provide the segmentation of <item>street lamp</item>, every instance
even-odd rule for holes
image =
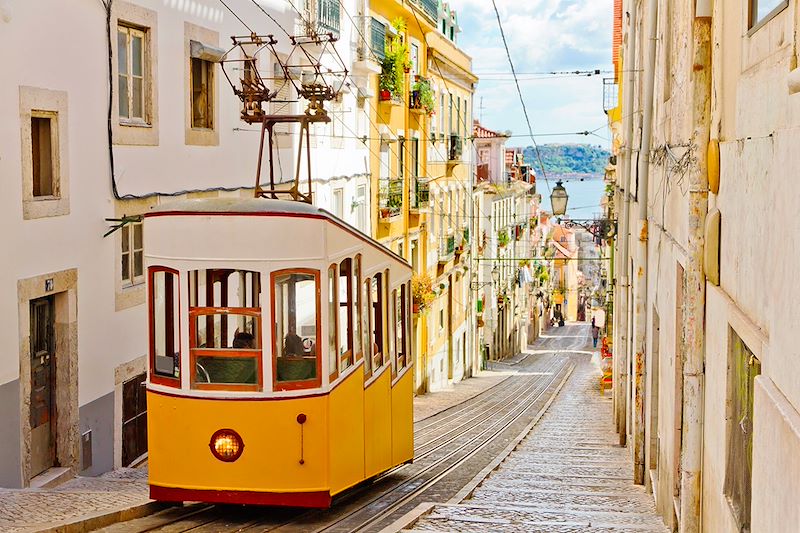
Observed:
[[[499,269],[495,266],[491,272],[491,276],[492,280],[491,282],[477,283],[479,282],[472,282],[470,288],[475,291],[479,290],[483,287],[487,285],[491,285],[498,286],[500,275]]]
[[[499,270],[497,266],[495,266],[492,271],[491,274],[492,279],[495,285],[499,284],[500,274]]]
[[[561,180],[558,180],[556,185],[553,189],[550,196],[553,215],[558,216],[564,215],[566,211],[568,199],[568,195],[566,190],[563,186]]]

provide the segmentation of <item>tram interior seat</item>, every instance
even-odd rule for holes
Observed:
[[[204,372],[199,372],[198,377],[203,380],[207,378],[209,383],[228,384],[254,384],[258,383],[257,371],[258,367],[257,362],[255,358],[240,358],[236,359],[209,357],[198,357],[197,362],[198,366],[204,370]]]
[[[299,381],[316,378],[316,356],[302,356],[286,355],[277,357],[277,378],[281,381]]]

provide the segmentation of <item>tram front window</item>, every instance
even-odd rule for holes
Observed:
[[[306,270],[273,272],[273,295],[274,351],[275,389],[282,390],[319,387],[320,383],[320,364],[318,334],[319,316],[319,271]]]
[[[192,387],[199,389],[224,390],[261,390],[262,381],[260,287],[260,276],[258,272],[230,269],[206,269],[189,272],[190,351],[192,358]]]

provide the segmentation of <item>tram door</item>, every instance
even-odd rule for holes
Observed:
[[[35,476],[56,465],[56,441],[55,437],[56,425],[55,401],[54,300],[52,296],[30,301],[31,390],[30,413],[31,439],[31,475]]]

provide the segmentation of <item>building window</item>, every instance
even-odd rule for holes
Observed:
[[[213,121],[214,112],[213,108],[214,96],[213,92],[214,86],[214,78],[213,63],[197,58],[191,58],[192,111],[192,128],[213,129],[214,126]]]
[[[39,113],[31,116],[31,140],[33,185],[32,194],[34,198],[58,197],[55,159],[55,153],[54,149],[57,145],[57,139],[54,135],[56,114]]]
[[[749,21],[749,28],[754,28],[759,25],[766,22],[789,5],[788,0],[750,0]]]
[[[118,60],[119,82],[118,96],[119,116],[121,121],[146,123],[146,81],[145,77],[146,67],[146,30],[119,24],[118,29]]]
[[[760,362],[734,331],[730,330],[728,391],[730,410],[728,420],[728,440],[724,492],[731,506],[740,531],[750,531],[752,483],[754,380],[761,372]]]
[[[357,205],[357,217],[358,229],[367,234],[367,210],[366,187],[365,185],[360,185],[357,189],[356,201]]]
[[[411,59],[412,65],[411,70],[412,74],[417,75],[420,73],[419,64],[419,45],[411,43]]]
[[[134,222],[125,225],[121,229],[121,276],[123,288],[139,284],[144,281],[143,262],[143,222]]]
[[[338,188],[333,190],[333,205],[332,207],[334,215],[340,219],[344,219],[344,211],[343,188]]]

